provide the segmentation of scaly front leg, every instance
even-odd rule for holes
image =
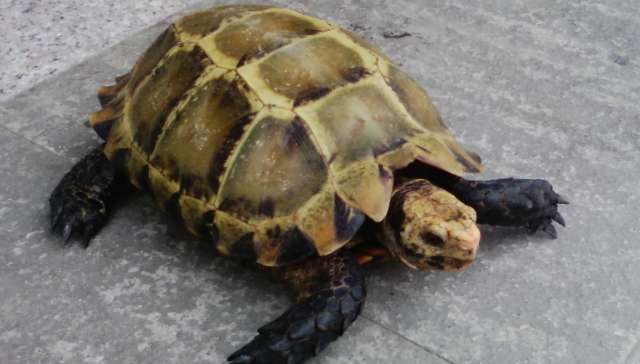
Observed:
[[[518,179],[509,178],[485,181],[471,181],[462,179],[458,180],[448,188],[459,199],[476,210],[478,216],[477,223],[507,226],[522,226],[530,228],[534,232],[540,229],[550,234],[553,238],[557,238],[557,232],[551,222],[555,221],[564,227],[565,221],[558,211],[558,204],[569,204],[566,199],[553,191],[551,184],[545,180],[535,179]]]

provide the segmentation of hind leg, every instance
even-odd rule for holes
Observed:
[[[51,227],[54,233],[62,235],[66,245],[73,234],[81,236],[85,247],[89,244],[90,239],[103,227],[107,220],[108,213],[112,203],[116,187],[123,182],[117,182],[115,169],[112,164],[103,153],[101,148],[97,148],[77,163],[62,179],[52,193],[49,200],[51,217]]]

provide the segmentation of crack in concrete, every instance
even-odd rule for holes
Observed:
[[[636,340],[635,344],[633,345],[632,349],[629,354],[626,358],[624,362],[624,364],[635,364],[640,363],[640,340]]]
[[[421,349],[429,354],[434,356],[450,364],[458,364],[450,359],[439,353],[434,349],[419,343],[408,337],[398,332],[371,318],[370,318],[363,314],[361,314],[359,319],[364,319],[368,321],[373,324],[378,326],[386,331],[391,333],[403,340]]]
[[[0,129],[1,129],[18,138],[27,142],[33,146],[51,153],[59,157],[65,157],[57,152],[30,139],[24,135],[10,129],[3,125],[0,125]],[[0,112],[6,112],[8,113],[6,109],[2,108]],[[1,105],[0,103],[0,107],[2,107]]]

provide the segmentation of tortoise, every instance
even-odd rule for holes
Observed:
[[[557,206],[567,202],[546,180],[510,179],[479,181],[465,179],[465,174],[483,172],[482,159],[456,142],[425,90],[373,45],[336,25],[288,9],[265,6],[219,6],[183,17],[169,26],[137,61],[129,73],[116,78],[116,84],[97,89],[102,109],[90,115],[90,123],[105,143],[84,157],[65,175],[50,196],[51,226],[68,243],[73,235],[81,238],[85,247],[106,222],[116,199],[127,195],[121,187],[129,184],[152,193],[160,208],[175,217],[193,235],[212,242],[219,253],[268,271],[291,285],[297,293],[297,302],[279,317],[259,330],[258,336],[227,359],[233,363],[302,362],[318,353],[344,333],[361,312],[366,295],[363,265],[395,259],[414,269],[456,271],[467,268],[476,256],[480,235],[477,223],[529,228],[533,232],[541,229],[556,237],[553,221],[565,226]]]

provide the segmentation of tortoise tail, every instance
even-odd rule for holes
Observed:
[[[234,364],[265,363],[301,363],[317,354],[343,334],[359,315],[363,307],[366,294],[363,274],[352,253],[343,251],[334,255],[321,258],[293,268],[283,268],[282,277],[296,288],[299,292],[301,300],[272,322],[259,329],[259,334],[248,344],[230,356],[227,360]],[[317,286],[312,282],[325,282]]]
[[[113,124],[122,114],[124,95],[124,88],[128,82],[129,78],[129,73],[122,76],[116,77],[116,84],[109,86],[103,86],[97,89],[97,93],[99,101],[102,107],[100,111],[95,112],[90,115],[89,120],[91,125],[99,136],[104,140],[106,140]]]

